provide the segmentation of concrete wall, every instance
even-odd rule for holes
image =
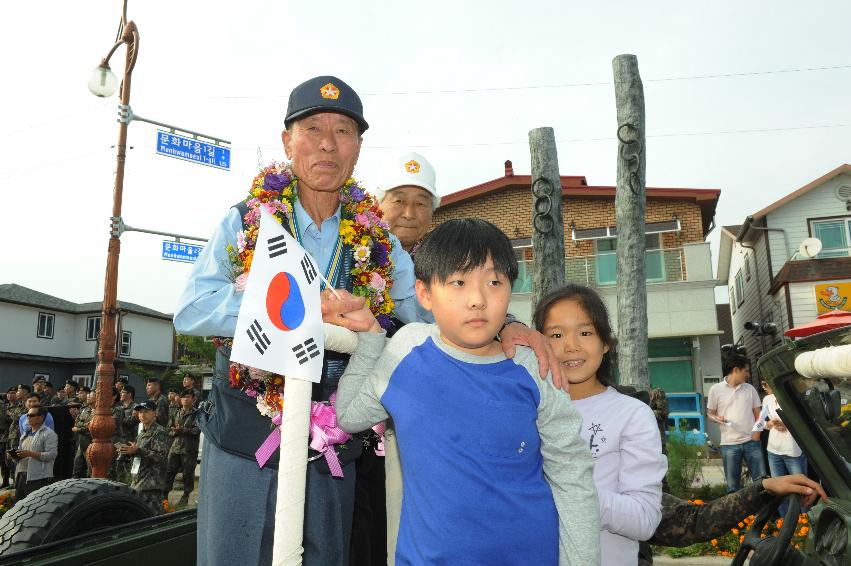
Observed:
[[[74,315],[50,310],[5,303],[0,303],[0,351],[34,355],[57,357],[75,357],[74,341],[76,330],[76,320]],[[39,312],[54,314],[54,334],[52,339],[42,338],[37,337]]]
[[[131,332],[131,345],[130,358],[168,363],[172,362],[174,331],[172,322],[165,320],[129,313],[121,316],[121,330]],[[116,342],[120,344],[120,334]]]

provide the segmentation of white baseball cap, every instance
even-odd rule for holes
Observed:
[[[385,166],[384,173],[384,180],[376,186],[375,190],[379,203],[383,200],[387,192],[396,188],[404,186],[414,186],[419,187],[429,192],[432,196],[435,210],[440,204],[441,198],[437,192],[435,185],[436,177],[434,168],[426,158],[415,152],[409,152],[396,157]]]

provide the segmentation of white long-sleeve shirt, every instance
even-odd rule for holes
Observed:
[[[593,479],[598,492],[601,524],[601,566],[625,566],[638,564],[638,541],[650,539],[661,520],[662,480],[667,471],[667,459],[662,453],[658,427],[652,410],[641,401],[620,393],[609,386],[605,392],[573,402],[583,417],[582,438],[586,440],[594,460]]]

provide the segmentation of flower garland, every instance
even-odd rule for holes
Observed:
[[[353,255],[353,265],[349,274],[353,295],[364,297],[367,305],[383,328],[388,328],[394,305],[391,296],[393,263],[390,257],[391,246],[389,228],[373,198],[364,191],[354,178],[348,178],[340,191],[341,211],[340,234],[343,244],[349,246]],[[298,180],[289,164],[274,162],[262,169],[254,179],[246,201],[248,210],[243,219],[244,229],[237,233],[237,246],[229,244],[226,249],[228,255],[230,276],[234,281],[247,275],[250,271],[259,231],[260,207],[264,207],[282,224],[291,219],[298,194]],[[256,400],[258,411],[271,418],[283,411],[283,377],[232,362],[229,374],[230,386],[241,390]],[[213,339],[217,346],[228,343],[227,339]]]

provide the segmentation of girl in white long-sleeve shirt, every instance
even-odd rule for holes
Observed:
[[[583,416],[582,437],[587,441],[594,460],[593,479],[598,492],[601,523],[602,566],[629,566],[638,563],[638,541],[650,539],[661,518],[661,482],[667,470],[667,461],[661,450],[661,442],[655,417],[647,405],[636,399],[619,393],[612,386],[613,380],[614,339],[604,303],[593,289],[571,284],[552,292],[540,301],[534,316],[535,327],[548,338],[561,364],[562,375],[569,379],[572,402]]]

